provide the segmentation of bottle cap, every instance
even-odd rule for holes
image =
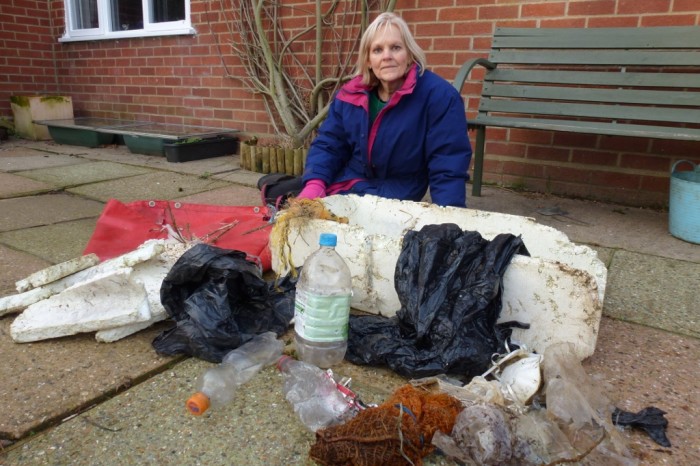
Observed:
[[[282,355],[278,360],[276,364],[277,369],[282,372],[284,364],[285,365],[290,360],[291,360],[295,359],[288,355]]]
[[[188,399],[186,403],[187,410],[192,414],[196,416],[200,416],[209,409],[210,405],[210,399],[205,394],[201,392],[197,392]]]
[[[337,238],[336,234],[332,233],[321,233],[320,236],[319,241],[319,245],[322,246],[326,246],[335,247],[337,244]]]

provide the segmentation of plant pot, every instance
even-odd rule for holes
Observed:
[[[99,132],[94,130],[75,128],[69,128],[53,126],[48,125],[48,129],[49,133],[55,142],[60,144],[90,147],[92,148],[114,143],[115,134]]]
[[[31,96],[15,95],[10,98],[14,121],[16,134],[24,139],[43,140],[52,139],[48,129],[45,125],[35,124],[34,120],[45,120],[73,118],[73,109],[71,97],[51,95],[35,95]]]
[[[175,140],[176,139],[168,139],[156,136],[149,136],[129,134],[123,134],[124,142],[130,151],[130,152],[138,154],[164,156],[164,145]]]
[[[216,136],[218,137],[207,138],[191,141],[182,141],[164,144],[165,154],[168,162],[179,163],[217,157],[237,153],[239,142],[238,138],[229,136]]]

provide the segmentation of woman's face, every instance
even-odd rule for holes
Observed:
[[[409,64],[408,52],[397,27],[391,25],[378,31],[377,35],[371,43],[369,54],[369,65],[375,75],[380,81],[384,87],[393,87],[392,85],[401,84],[406,75]]]

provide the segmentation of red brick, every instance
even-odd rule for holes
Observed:
[[[520,176],[534,178],[544,178],[545,169],[543,165],[517,162],[504,162],[502,166],[502,171],[512,176]]]
[[[616,136],[602,136],[600,139],[599,148],[603,149],[619,151],[636,152],[647,152],[650,146],[650,140],[643,138]]]
[[[654,13],[666,13],[671,11],[671,0],[618,0],[617,13],[619,15],[625,14],[638,15],[644,15]]]
[[[566,149],[557,148],[549,146],[545,146],[529,145],[527,151],[527,159],[564,162],[568,162],[570,158],[570,150]]]
[[[549,179],[549,180],[554,179],[562,181],[572,181],[578,183],[589,183],[591,178],[591,171],[590,169],[559,165],[546,165],[544,168],[544,172],[543,177]]]
[[[487,19],[498,20],[505,18],[518,18],[519,14],[519,7],[516,5],[506,5],[504,6],[483,6],[479,8],[478,13],[478,19],[483,20]]]
[[[509,140],[517,142],[525,142],[533,144],[552,144],[552,133],[548,131],[543,131],[527,130],[512,128],[509,133]]]
[[[563,18],[561,19],[543,19],[540,24],[542,28],[559,28],[586,27],[586,18]]]
[[[525,156],[527,146],[525,144],[521,144],[505,143],[497,141],[488,141],[485,147],[485,153],[496,155],[500,155],[504,156],[524,158]]]
[[[615,153],[596,151],[574,150],[572,152],[571,162],[579,164],[603,166],[612,166],[614,167],[618,165],[618,157]]]
[[[631,168],[637,170],[646,170],[667,173],[670,167],[670,161],[669,157],[652,155],[630,154],[620,154],[620,168]]]
[[[670,140],[656,139],[653,140],[650,152],[656,154],[664,154],[678,156],[683,159],[690,160],[700,164],[700,141],[686,141]]]
[[[522,4],[520,17],[536,17],[540,18],[544,17],[561,16],[565,14],[567,2],[547,2],[545,3]]]
[[[594,28],[595,27],[634,27],[638,26],[639,22],[639,18],[635,16],[616,16],[614,17],[593,17],[588,20],[588,27]]]
[[[560,145],[591,148],[596,148],[598,145],[598,136],[593,134],[573,133],[553,132],[552,144],[559,147]]]
[[[615,13],[615,0],[594,0],[590,1],[585,1],[569,2],[568,16],[576,16],[580,15],[584,16],[605,15],[610,15]]]
[[[698,5],[697,0],[673,0],[673,11],[685,11],[698,12]]]
[[[640,190],[647,191],[659,193],[669,193],[670,187],[670,178],[667,176],[642,176],[640,180]]]
[[[522,28],[533,27],[538,27],[538,21],[530,19],[522,19],[504,20],[498,19],[496,23],[496,27],[518,27]]]
[[[697,15],[675,15],[653,16],[645,16],[641,18],[641,26],[645,27],[662,26],[691,26],[696,25]]]
[[[598,170],[592,172],[591,181],[594,185],[610,186],[623,189],[639,189],[640,181],[640,176],[635,174],[622,173],[616,172],[606,172]]]
[[[482,35],[492,35],[494,28],[494,21],[466,21],[462,22],[454,23],[454,34],[468,37]]]

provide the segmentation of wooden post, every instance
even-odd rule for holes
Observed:
[[[286,148],[288,149],[285,149],[285,173],[288,175],[294,175],[294,150],[290,148]]]
[[[250,170],[254,172],[258,172],[259,171],[257,167],[258,167],[259,155],[258,147],[253,145],[254,146],[250,146]]]
[[[269,168],[267,173],[276,173],[277,171],[277,166],[278,162],[277,155],[277,148],[275,147],[270,147],[269,150]]]
[[[277,153],[277,168],[276,172],[279,173],[285,173],[285,149],[281,147],[278,147],[276,151]]]
[[[303,148],[298,148],[294,150],[294,165],[293,174],[296,176],[301,176],[303,172]]]
[[[240,156],[240,160],[241,168],[245,169],[246,170],[250,170],[250,146],[247,144],[240,144],[241,153]]]
[[[267,174],[265,173],[270,173],[270,148],[268,147],[262,147],[261,150],[262,153],[261,158],[261,172]]]

